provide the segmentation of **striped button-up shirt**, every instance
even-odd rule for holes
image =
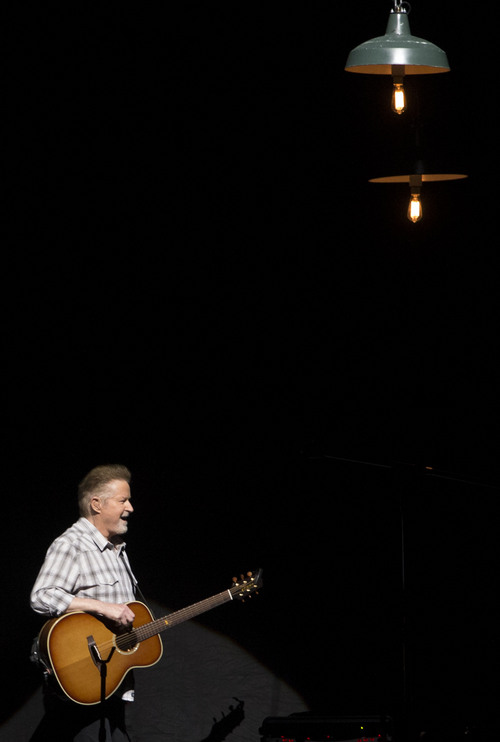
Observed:
[[[131,570],[123,543],[115,548],[86,518],[82,517],[56,539],[48,549],[45,559],[31,592],[31,607],[35,612],[48,616],[58,616],[66,611],[74,596],[97,599],[104,602],[123,603],[134,601],[137,582]]]

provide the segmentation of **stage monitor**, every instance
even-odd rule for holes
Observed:
[[[392,718],[385,716],[318,716],[307,713],[301,713],[283,717],[267,717],[263,722],[259,731],[261,735],[261,742],[391,742],[393,731]]]

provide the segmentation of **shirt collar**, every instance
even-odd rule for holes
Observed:
[[[102,553],[106,549],[115,549],[115,545],[110,542],[87,518],[82,516],[77,523],[82,526],[85,531],[89,534],[96,545]],[[117,546],[116,550],[119,555],[124,550],[126,546],[125,542],[123,542]]]

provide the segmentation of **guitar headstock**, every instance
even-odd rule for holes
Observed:
[[[241,578],[233,577],[233,584],[230,590],[233,599],[244,600],[248,597],[249,598],[253,593],[257,593],[259,588],[262,586],[262,569],[259,569],[256,573],[252,572],[247,572],[246,575],[240,575]]]

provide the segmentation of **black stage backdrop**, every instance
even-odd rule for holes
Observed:
[[[222,590],[238,572],[263,566],[265,587],[252,603],[221,608],[168,638],[174,656],[141,674],[143,739],[167,738],[196,742],[209,735],[212,724],[245,702],[246,719],[228,733],[228,739],[256,739],[262,718],[271,713],[390,714],[398,721],[398,733],[460,735],[493,722],[495,535],[498,521],[497,412],[498,318],[495,167],[498,159],[497,124],[489,95],[492,50],[472,28],[495,22],[496,9],[486,18],[455,8],[452,12],[421,0],[410,13],[411,31],[447,50],[451,73],[408,79],[409,111],[399,118],[389,110],[390,80],[348,74],[342,70],[350,48],[384,31],[391,2],[290,6],[86,7],[14,8],[6,12],[3,166],[5,179],[2,291],[4,478],[4,605],[2,653],[8,671],[0,735],[25,740],[38,711],[39,678],[28,660],[31,639],[41,625],[27,607],[30,589],[49,542],[76,518],[75,496],[78,480],[95,464],[120,460],[132,469],[135,513],[128,540],[131,557],[145,595],[170,611]],[[391,174],[411,160],[417,131],[433,169],[468,173],[468,179],[424,187],[424,219],[414,226],[406,219],[407,187],[368,184],[368,178]],[[151,731],[152,705],[167,715]],[[214,646],[229,662],[212,662]],[[173,687],[169,661],[181,677]]]

